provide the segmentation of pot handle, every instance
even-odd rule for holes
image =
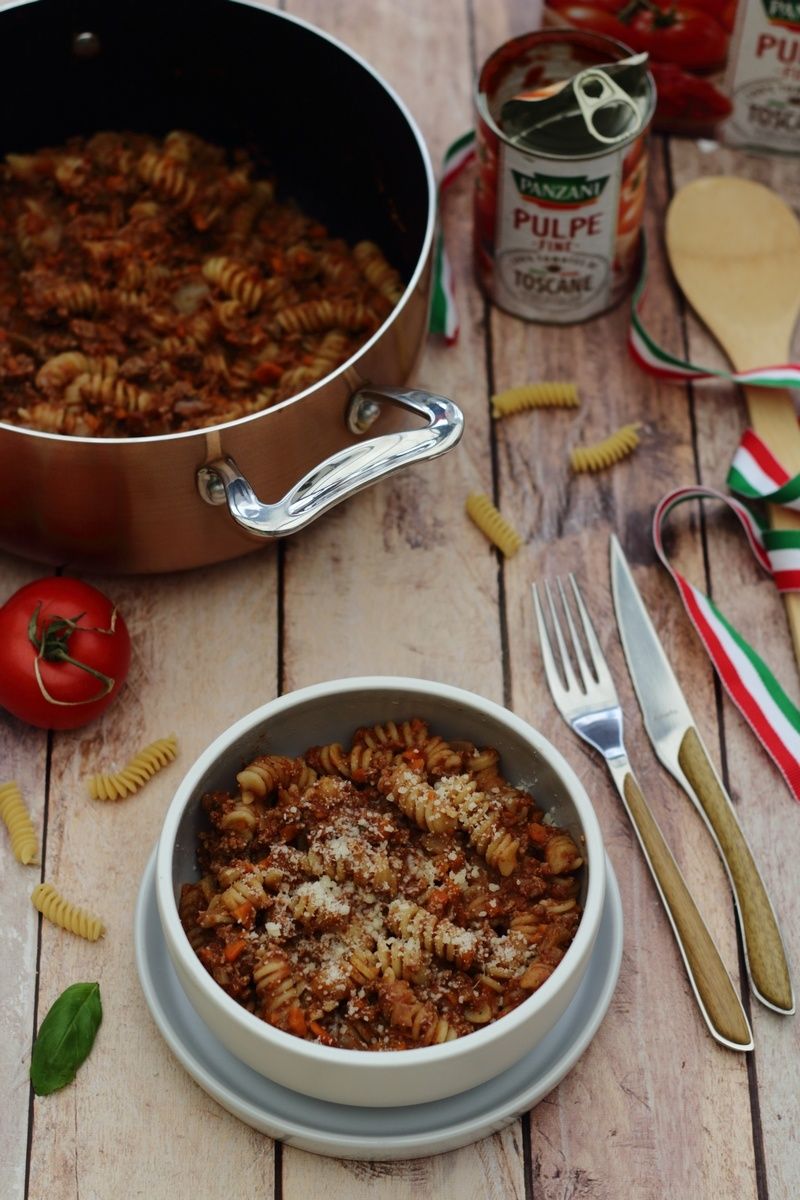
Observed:
[[[449,399],[422,390],[370,386],[359,389],[351,398],[347,424],[353,432],[363,433],[379,414],[381,401],[389,401],[424,417],[427,423],[423,428],[394,432],[343,448],[311,470],[281,499],[273,504],[262,503],[231,457],[222,457],[202,466],[197,473],[197,485],[203,500],[212,505],[227,504],[231,516],[246,532],[260,538],[275,538],[287,536],[305,527],[330,508],[376,481],[412,463],[438,457],[457,444],[463,432],[464,420],[461,410]]]

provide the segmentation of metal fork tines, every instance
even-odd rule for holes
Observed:
[[[576,580],[570,575],[571,604],[561,581],[557,579],[558,605],[547,581],[544,585],[549,619],[555,640],[551,640],[536,585],[531,588],[545,673],[556,708],[570,727],[604,757],[638,840],[671,925],[696,1001],[714,1039],[734,1050],[753,1049],[751,1029],[739,997],[681,873],[630,767],[623,739],[623,718],[617,692]],[[581,627],[581,637],[572,610],[573,603]]]

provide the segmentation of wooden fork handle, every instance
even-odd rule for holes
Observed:
[[[713,833],[730,878],[740,920],[749,974],[755,991],[761,1000],[777,1011],[789,1014],[794,1012],[793,990],[782,939],[773,908],[735,812],[695,728],[689,727],[683,737],[678,754],[678,762]]]
[[[740,999],[674,858],[632,772],[626,767],[615,779],[673,930],[694,993],[712,1036],[728,1048],[745,1051],[753,1048],[752,1033]]]

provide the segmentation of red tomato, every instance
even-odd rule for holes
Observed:
[[[630,28],[636,39],[635,48],[648,52],[654,61],[672,63],[687,69],[708,70],[721,66],[726,58],[728,38],[721,25],[707,13],[694,8],[664,5],[660,10],[655,6],[637,10],[631,21]]]
[[[633,47],[630,37],[630,27],[619,20],[615,13],[624,6],[623,0],[592,0],[586,4],[575,3],[571,0],[548,0],[548,8],[557,14],[560,20],[569,25],[577,28],[590,30],[613,38]]]
[[[732,107],[730,100],[707,80],[692,76],[673,64],[652,64],[651,68],[658,92],[658,119],[672,127],[684,128],[688,131],[711,130],[715,122],[730,114]]]
[[[68,577],[43,578],[19,589],[0,609],[0,705],[22,720],[39,728],[66,729],[81,727],[100,715],[113,701],[127,675],[130,662],[130,640],[126,624],[110,600],[92,586]]]

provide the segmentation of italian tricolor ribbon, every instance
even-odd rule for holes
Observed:
[[[800,388],[800,363],[778,364],[740,372],[730,372],[696,366],[669,353],[660,346],[647,331],[642,316],[646,293],[646,277],[647,255],[646,242],[642,234],[641,268],[639,278],[633,292],[628,340],[628,348],[635,361],[646,371],[663,379],[679,382],[702,382],[718,379],[753,386],[783,388]]]
[[[453,344],[458,339],[459,321],[454,295],[452,270],[447,256],[441,224],[439,224],[436,236],[434,256],[432,297],[429,321],[429,332],[442,335],[448,344]],[[440,206],[442,194],[475,157],[475,134],[470,130],[454,142],[446,151],[438,191]]]
[[[687,612],[704,646],[725,689],[783,775],[795,799],[800,800],[800,711],[784,691],[762,659],[730,623],[711,599],[684,578],[671,564],[663,546],[663,525],[672,510],[685,501],[709,499],[722,502],[732,509],[743,527],[749,543],[759,563],[766,571],[779,576],[782,570],[775,570],[775,551],[769,551],[764,532],[745,505],[714,489],[690,486],[671,492],[662,499],[655,510],[653,521],[653,539],[658,555],[675,582]]]

